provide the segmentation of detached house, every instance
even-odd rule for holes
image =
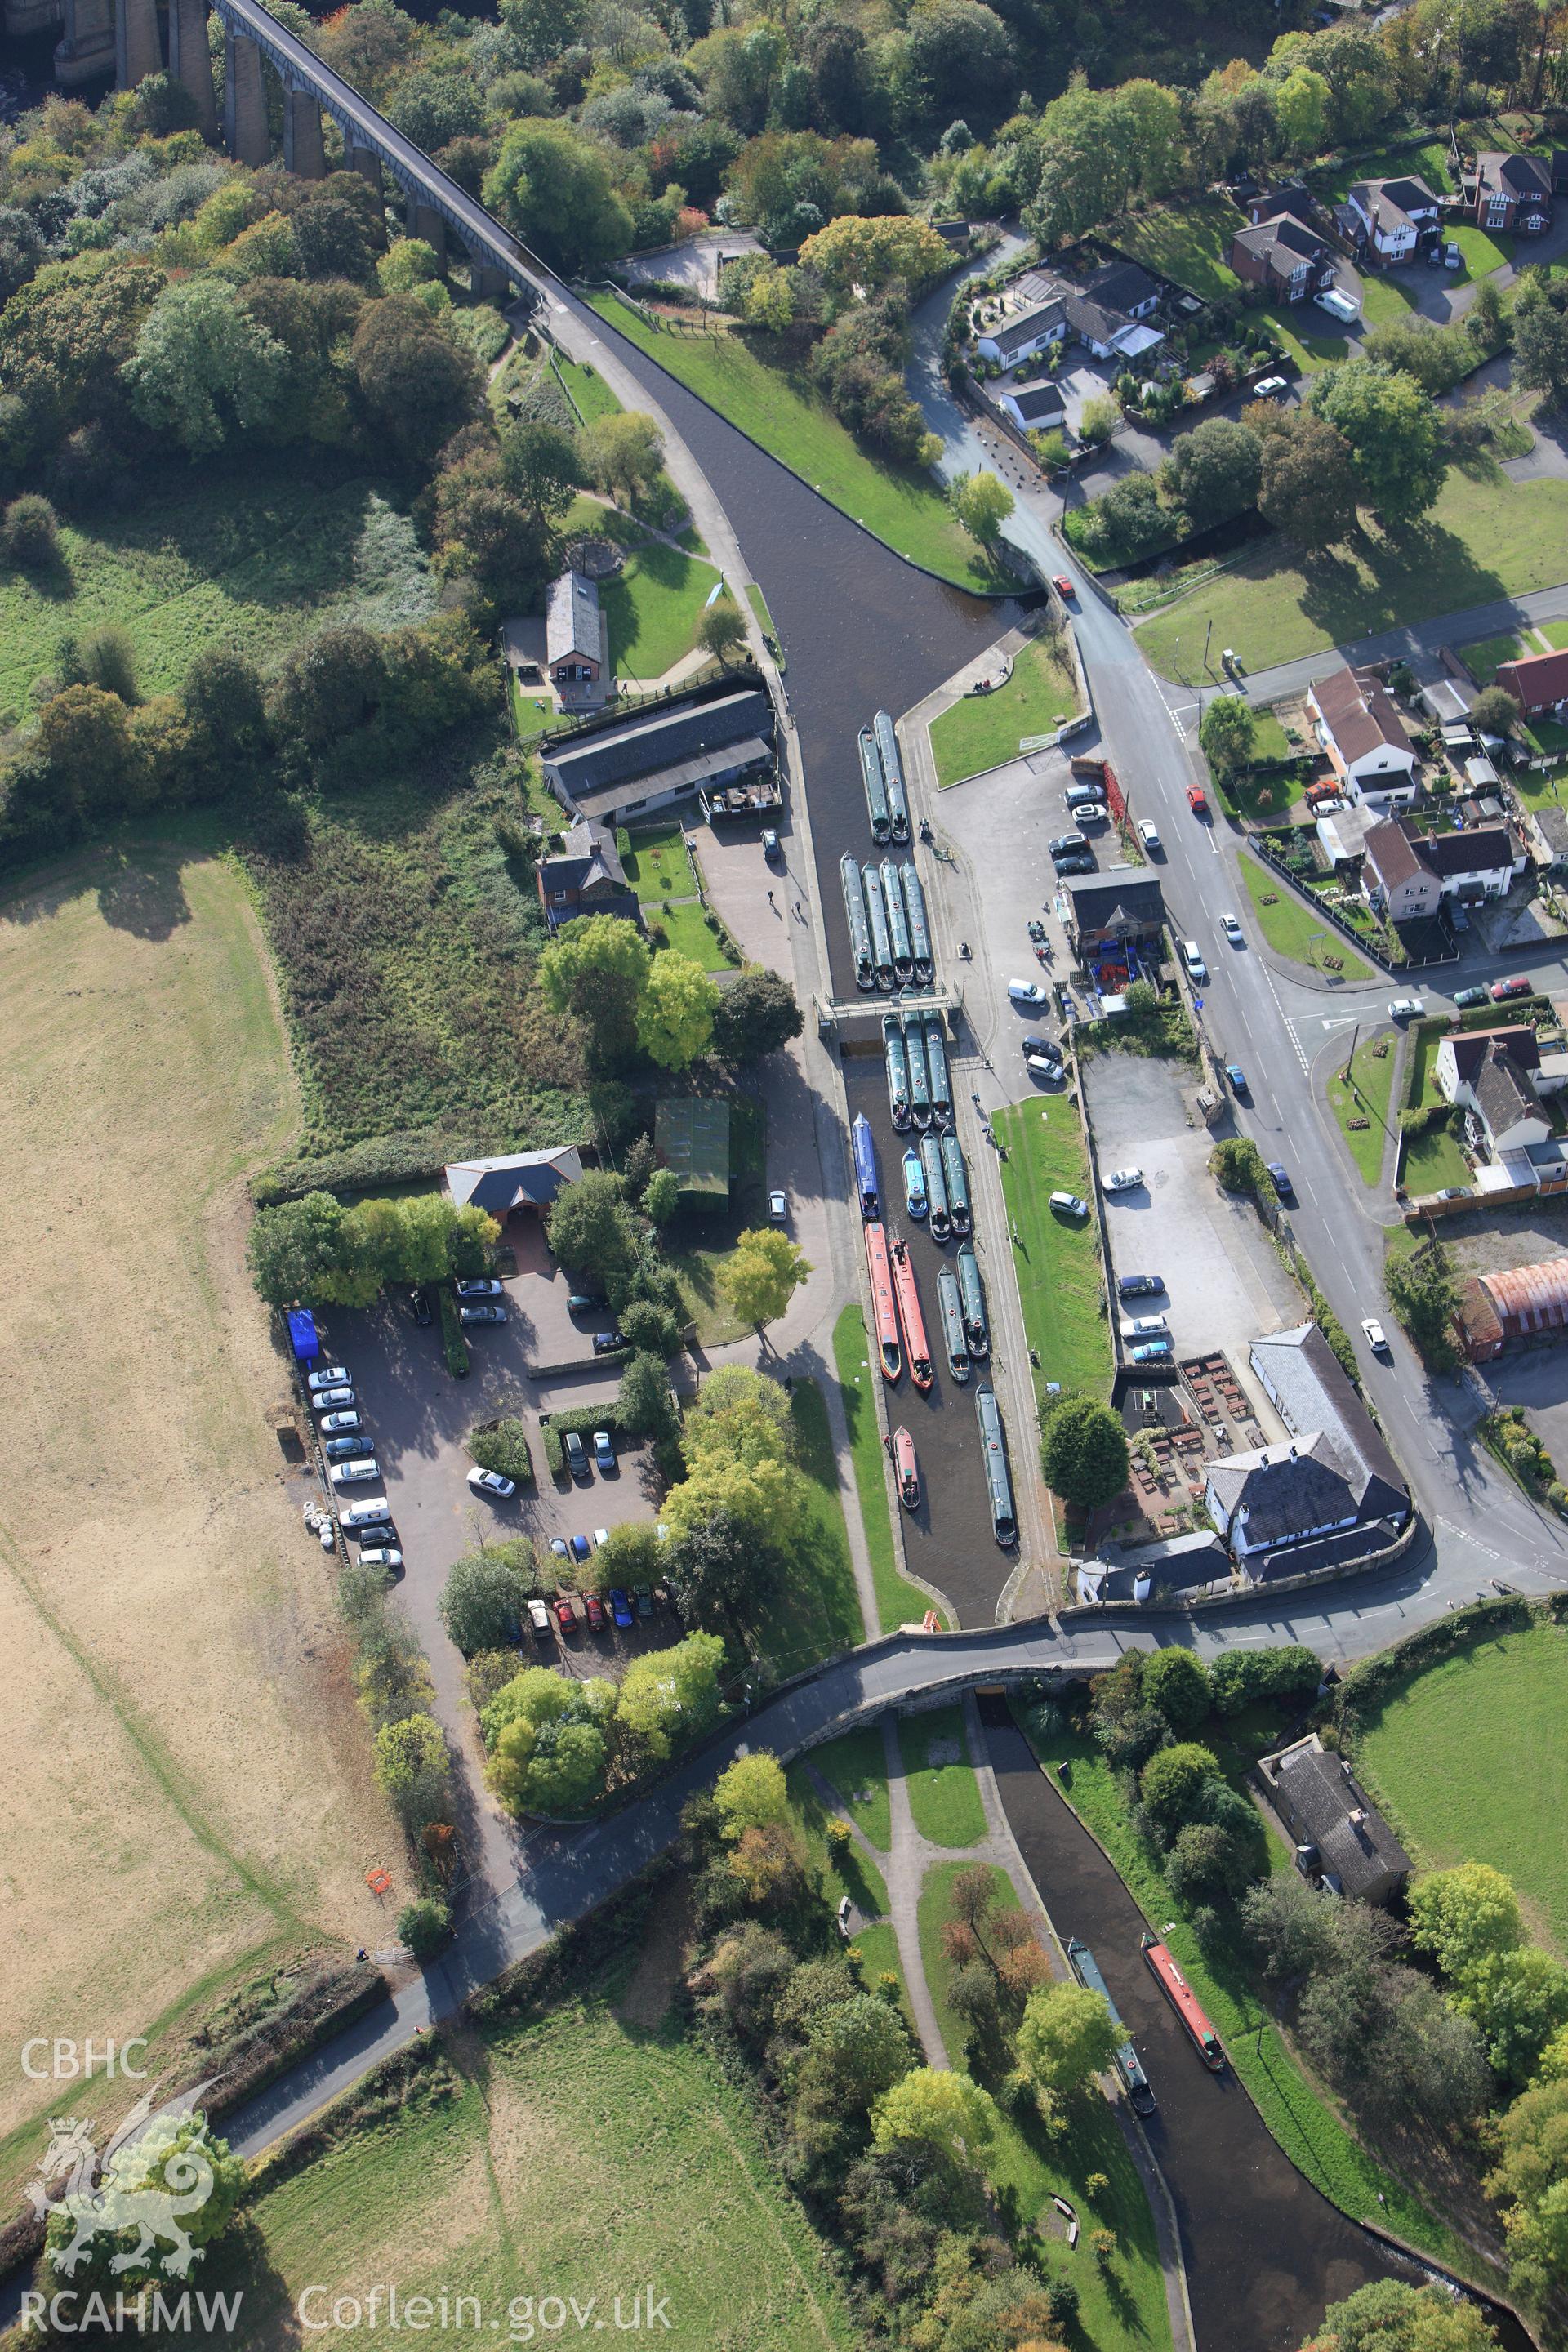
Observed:
[[[1372,670],[1342,667],[1310,687],[1306,700],[1318,737],[1342,784],[1352,798],[1374,799],[1384,807],[1410,801],[1417,789],[1416,755],[1388,692]]]
[[[1238,231],[1232,239],[1230,267],[1242,280],[1262,287],[1272,299],[1297,304],[1332,281],[1335,267],[1329,250],[1313,232],[1288,212]]]
[[[976,340],[980,355],[1007,369],[1064,341],[1069,332],[1066,304],[1061,295],[1056,294],[1014,317],[986,327]]]
[[[1533,156],[1489,150],[1463,165],[1461,184],[1465,205],[1480,227],[1532,235],[1551,227],[1552,217],[1552,173],[1550,166]]]
[[[580,916],[605,914],[640,923],[637,899],[627,881],[611,828],[588,818],[573,824],[564,835],[562,853],[541,860],[536,869],[537,887],[547,923],[552,932],[562,924]]]
[[[1413,257],[1422,233],[1439,222],[1442,209],[1440,198],[1416,175],[1403,175],[1394,178],[1364,181],[1351,186],[1344,207],[1352,234],[1385,261],[1398,261]]]
[[[1568,703],[1568,650],[1528,656],[1499,665],[1495,680],[1519,705],[1525,718],[1554,713]]]
[[[612,682],[605,626],[596,583],[582,572],[571,569],[549,586],[546,597],[546,669],[562,707],[570,710],[597,709],[604,703]]]
[[[1528,1149],[1531,1143],[1544,1140],[1551,1120],[1542,1121],[1542,1133],[1513,1134],[1506,1118],[1500,1130],[1493,1127],[1488,1108],[1501,1113],[1511,1104],[1519,1118],[1534,1108],[1542,1097],[1560,1092],[1568,1081],[1568,1053],[1559,1050],[1542,1055],[1535,1030],[1523,1023],[1492,1030],[1458,1033],[1441,1040],[1434,1066],[1434,1077],[1445,1099],[1482,1118],[1493,1144],[1500,1149]],[[1508,1103],[1496,1085],[1483,1086],[1484,1074],[1492,1066],[1504,1066],[1518,1084],[1510,1089]]]
[[[1246,200],[1244,207],[1249,226],[1255,226],[1289,215],[1309,229],[1320,219],[1320,206],[1303,181],[1296,180],[1269,190],[1258,191]]]
[[[1410,1874],[1410,1860],[1384,1817],[1355,1780],[1351,1766],[1342,1755],[1326,1751],[1315,1732],[1288,1748],[1262,1759],[1258,1769],[1263,1789],[1295,1846],[1296,1865],[1305,1878],[1349,1900],[1385,1906],[1402,1891]]]
[[[1022,430],[1044,433],[1062,428],[1065,423],[1065,404],[1062,394],[1057,383],[1047,377],[1002,391],[999,404],[1001,408]]]

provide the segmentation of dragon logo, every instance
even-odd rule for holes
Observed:
[[[184,2279],[200,2254],[184,2225],[184,2218],[203,2210],[213,2193],[215,2179],[206,2119],[200,2116],[193,2132],[184,2126],[216,2076],[154,2108],[157,2083],[143,2094],[100,2155],[90,2122],[80,2116],[49,2118],[50,2139],[26,2192],[34,2210],[42,2221],[62,2212],[71,2223],[71,2237],[49,2248],[47,2259],[57,2271],[72,2277],[102,2233],[116,2239],[135,2231],[135,2242],[115,2253],[108,2267],[115,2274],[150,2264],[161,2274]]]

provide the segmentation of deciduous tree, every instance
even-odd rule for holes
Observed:
[[[1409,522],[1434,505],[1443,485],[1447,463],[1440,446],[1436,413],[1429,397],[1409,375],[1370,361],[1358,359],[1320,372],[1308,396],[1313,408],[1342,434],[1351,447],[1353,472],[1362,498],[1391,521]]]
[[[1199,730],[1200,743],[1217,777],[1228,780],[1249,764],[1256,735],[1257,719],[1247,700],[1242,695],[1216,694],[1211,698]]]
[[[563,121],[531,117],[514,123],[506,133],[498,160],[484,180],[484,199],[541,257],[570,276],[600,267],[630,250],[634,233],[631,212],[616,189],[610,160],[603,149]]]
[[[1044,1423],[1041,1445],[1041,1463],[1047,1483],[1063,1500],[1086,1512],[1099,1509],[1115,1500],[1125,1489],[1130,1458],[1125,1433],[1118,1417],[1098,1400],[1081,1396],[1064,1396],[1053,1402]]]
[[[606,1287],[627,1276],[637,1259],[637,1234],[623,1196],[620,1180],[606,1170],[589,1170],[577,1181],[559,1192],[549,1213],[548,1231],[552,1249],[565,1267]]]
[[[714,1017],[720,1000],[720,988],[695,960],[673,950],[654,957],[637,1012],[637,1038],[645,1053],[664,1069],[681,1070],[706,1053],[711,1041]]]
[[[924,2147],[952,2166],[979,2171],[994,2140],[997,2118],[991,2096],[965,2074],[952,2069],[913,2068],[879,2098],[871,2111],[874,2145],[886,2153],[911,2144]]]
[[[714,1019],[712,1048],[727,1061],[750,1064],[775,1051],[803,1032],[803,1015],[792,987],[776,972],[758,965],[748,965],[722,992]]]
[[[1121,2037],[1104,1996],[1078,1984],[1064,1981],[1040,1987],[1029,1995],[1017,2032],[1018,2055],[1038,2088],[1049,2098],[1069,2098],[1110,2064]]]
[[[1330,422],[1303,407],[1279,420],[1287,429],[1270,430],[1261,447],[1258,505],[1266,519],[1306,550],[1319,550],[1342,541],[1356,525],[1356,488],[1350,442]]]
[[[458,1560],[449,1570],[437,1610],[449,1638],[468,1658],[484,1650],[499,1649],[522,1637],[527,1601],[542,1588],[532,1540],[523,1538],[488,1547]]]
[[[647,944],[631,921],[604,915],[574,919],[563,925],[539,961],[539,977],[545,1002],[557,1013],[573,1012],[586,1024],[596,1060],[607,1066],[623,1059],[635,1049],[638,1014],[653,959]]]
[[[727,1840],[736,1841],[747,1829],[763,1828],[786,1821],[790,1809],[784,1769],[775,1755],[763,1748],[736,1759],[718,1778],[713,1793]]]
[[[1001,534],[1001,526],[1013,512],[1015,504],[1013,494],[996,476],[982,471],[958,474],[950,486],[948,497],[958,520],[982,547],[988,551],[994,549]]]
[[[729,1258],[721,1265],[717,1276],[719,1286],[742,1321],[759,1328],[783,1315],[796,1287],[807,1278],[812,1269],[803,1254],[786,1234],[773,1227],[743,1231]]]

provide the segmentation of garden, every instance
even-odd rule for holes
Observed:
[[[1284,878],[1244,853],[1238,862],[1254,916],[1268,945],[1280,954],[1347,983],[1360,983],[1373,978],[1372,969],[1335,928],[1324,922]]]

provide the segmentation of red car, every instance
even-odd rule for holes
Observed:
[[[1527,977],[1521,975],[1493,982],[1489,991],[1490,998],[1496,1002],[1532,993],[1532,983]]]
[[[552,1603],[557,1624],[563,1634],[575,1633],[577,1620],[574,1603],[570,1596],[559,1593]]]
[[[1065,600],[1073,600],[1076,595],[1075,583],[1066,575],[1054,575],[1052,584],[1059,595]]]
[[[1201,788],[1195,785],[1190,785],[1187,789],[1187,797],[1190,809],[1196,816],[1206,817],[1209,812],[1206,797]]]
[[[606,1621],[605,1612],[602,1601],[596,1593],[590,1592],[583,1596],[590,1632],[597,1634],[604,1630]]]

